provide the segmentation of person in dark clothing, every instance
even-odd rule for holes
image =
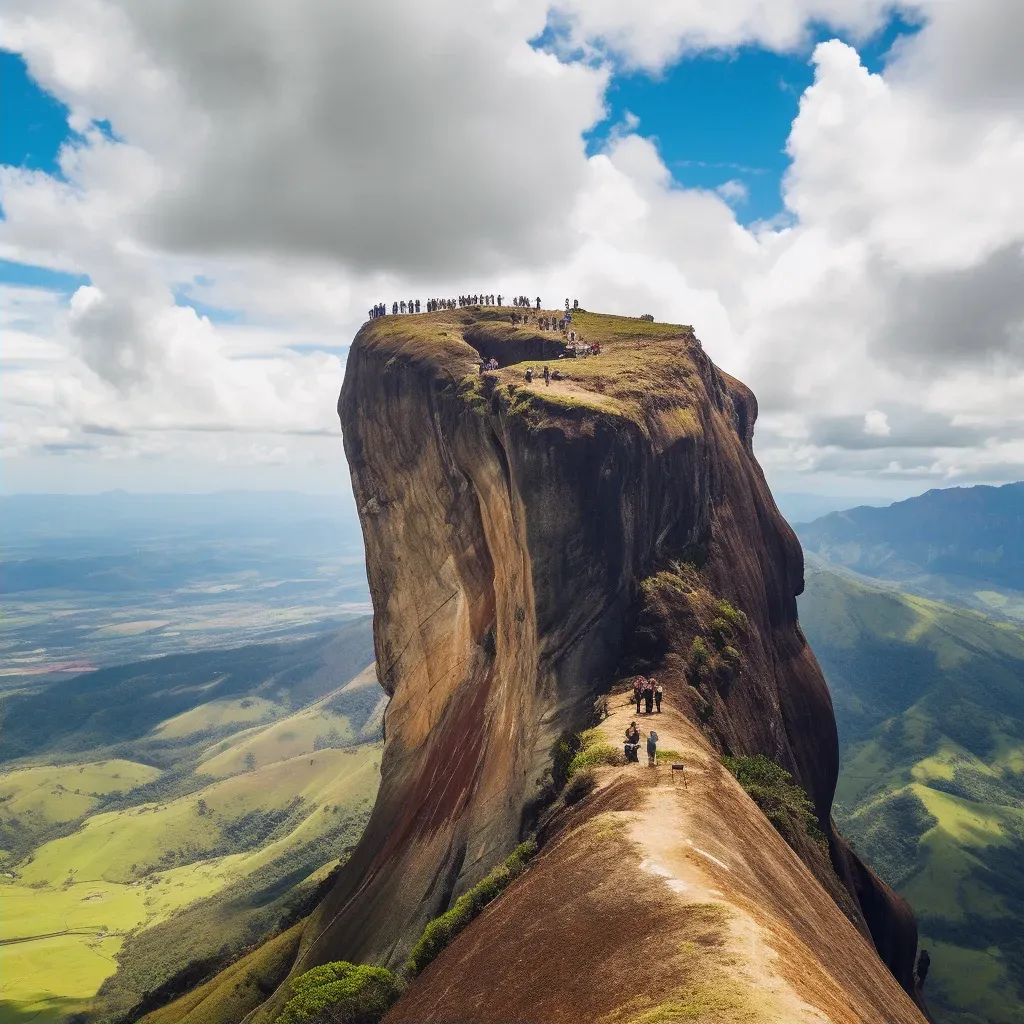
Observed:
[[[655,693],[653,681],[646,679],[643,690],[643,694],[645,706],[645,710],[647,714],[652,714],[654,709],[654,699]]]
[[[651,681],[654,686],[654,697],[657,713],[661,713],[661,707],[663,692],[662,686],[656,682],[653,678]]]
[[[533,371],[532,367],[528,367],[525,373],[525,379],[528,384],[533,382]]]
[[[634,680],[633,687],[634,691],[633,696],[637,706],[637,714],[641,714],[641,706],[643,698],[643,691],[645,681],[643,677],[638,677]]]
[[[544,367],[543,375],[546,387],[550,385],[550,369],[546,364]]]
[[[916,966],[916,974],[919,987],[923,987],[930,967],[930,956],[927,949],[922,949],[919,954]]]
[[[634,720],[630,725],[625,734],[624,747],[624,752],[627,762],[639,763],[638,750],[640,739],[640,732]]]

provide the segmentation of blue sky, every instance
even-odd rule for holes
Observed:
[[[784,147],[802,93],[814,79],[809,57],[815,43],[835,36],[836,32],[822,30],[812,33],[800,53],[779,54],[748,45],[731,52],[699,54],[685,58],[657,76],[638,71],[615,74],[607,95],[609,117],[588,134],[588,150],[594,153],[629,113],[639,119],[639,133],[654,138],[676,182],[681,186],[715,189],[730,181],[742,182],[749,196],[733,203],[737,218],[742,224],[771,219],[782,212],[781,184],[788,162]],[[61,145],[74,137],[67,124],[68,108],[33,82],[21,56],[0,50],[0,164],[60,175],[57,159]],[[0,282],[72,290],[88,279],[0,261]],[[871,70],[881,70],[888,50],[899,35],[916,30],[894,16],[882,33],[857,43],[864,64]],[[240,319],[235,311],[220,311],[188,298],[186,287],[177,289],[177,302],[192,305],[198,313],[227,321]]]
[[[779,54],[746,45],[735,52],[695,55],[682,60],[657,77],[641,72],[616,75],[607,96],[612,116],[591,135],[590,149],[598,149],[610,127],[621,122],[628,112],[639,118],[638,133],[656,138],[659,149],[677,184],[714,190],[728,181],[739,181],[748,189],[748,200],[733,204],[738,219],[745,224],[776,217],[783,210],[781,182],[788,163],[784,147],[803,92],[814,80],[809,58],[816,42],[836,37],[835,31],[813,32],[806,47],[798,54]],[[882,33],[857,43],[863,64],[871,71],[880,71],[895,39],[916,29],[895,16]]]
[[[55,174],[58,170],[56,158],[61,145],[69,135],[67,120],[69,112],[66,106],[43,90],[31,79],[21,56],[0,50],[0,118],[5,128],[0,135],[0,163]]]

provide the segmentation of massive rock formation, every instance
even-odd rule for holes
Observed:
[[[546,841],[536,866],[446,950],[392,1013],[393,1020],[633,1020],[655,996],[630,1003],[629,981],[609,972],[609,961],[648,947],[659,960],[663,1002],[692,991],[679,979],[709,976],[706,962],[676,963],[679,939],[723,950],[748,989],[775,993],[769,1020],[922,1020],[910,997],[917,930],[908,908],[861,863],[832,828],[830,812],[839,761],[828,690],[796,619],[803,568],[800,546],[778,512],[751,450],[756,404],[749,390],[714,367],[689,328],[581,312],[573,326],[604,349],[598,358],[560,360],[557,337],[489,310],[465,309],[411,317],[384,317],[364,325],[352,347],[338,411],[365,537],[379,679],[390,695],[380,795],[362,843],[305,929],[295,971],[335,958],[400,966],[425,924],[503,859],[523,836],[540,826]],[[612,741],[625,722],[624,677],[638,670],[658,675],[671,710],[657,725],[690,763],[691,788],[680,793],[668,768],[605,769],[598,792],[575,808],[552,809],[552,755],[560,736],[592,724],[595,698],[612,693],[604,730]],[[720,764],[719,753],[764,755],[789,770],[806,790],[827,843],[797,834],[788,847]],[[574,996],[555,997],[536,980],[571,947]],[[539,375],[545,360],[570,378],[546,385]],[[766,953],[742,970],[755,931]],[[495,357],[502,369],[479,375],[480,356]],[[522,378],[526,364],[539,373],[531,385]]]

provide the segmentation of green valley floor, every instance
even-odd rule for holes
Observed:
[[[14,748],[26,748],[40,732],[37,717],[59,701],[92,703],[100,716],[109,714],[126,679],[135,687],[132,707],[109,731],[113,743],[101,748],[87,746],[99,723],[82,717],[63,738],[68,754],[45,747],[0,769],[0,1024],[31,1020],[43,1024],[87,1008],[104,1020],[137,1005],[142,994],[193,982],[307,913],[318,887],[358,840],[374,802],[379,779],[380,723],[384,697],[368,664],[373,652],[366,621],[308,642],[243,649],[236,662],[263,665],[233,683],[222,670],[225,651],[152,661],[59,684],[65,691],[3,710]],[[175,714],[159,719],[170,689],[179,693]]]

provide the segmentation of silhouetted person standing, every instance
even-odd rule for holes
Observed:
[[[652,679],[652,683],[654,684],[654,697],[657,713],[661,713],[661,707],[663,692],[662,686]]]
[[[916,974],[919,987],[923,988],[930,966],[930,956],[927,949],[922,949],[919,954],[916,966]]]

